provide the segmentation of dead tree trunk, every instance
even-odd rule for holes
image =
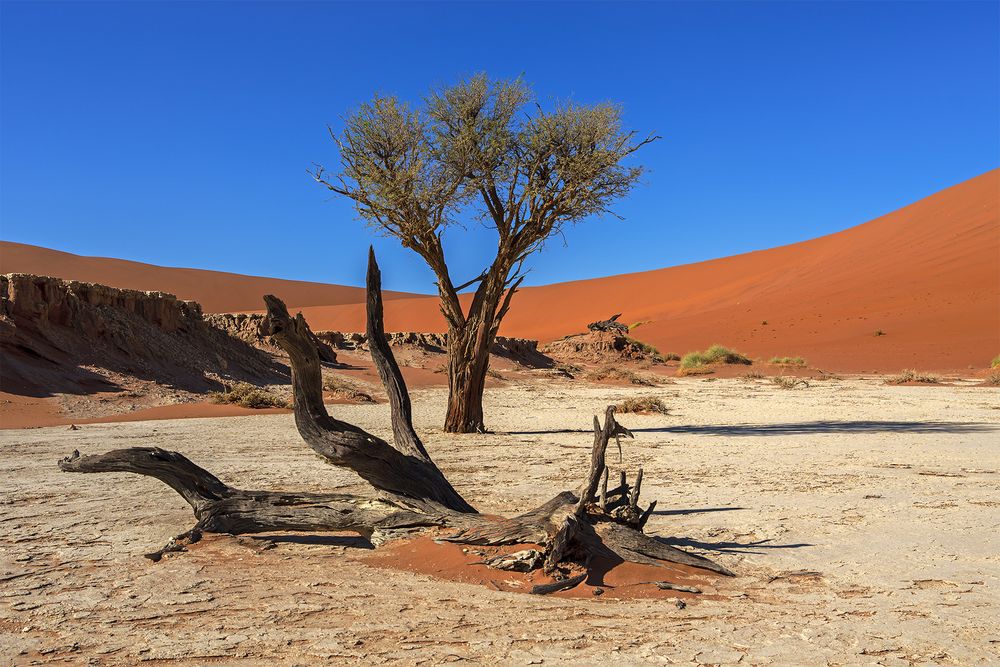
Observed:
[[[516,517],[497,520],[477,514],[434,464],[412,426],[410,401],[400,370],[386,341],[383,328],[379,269],[370,251],[368,277],[368,336],[372,357],[389,396],[394,444],[329,415],[322,401],[319,360],[301,313],[292,319],[283,303],[274,296],[265,297],[268,313],[262,333],[269,334],[290,355],[296,426],[307,444],[330,463],[353,470],[381,493],[372,498],[345,494],[239,490],[229,486],[179,453],[140,447],[110,451],[102,455],[81,456],[76,452],[58,463],[63,472],[131,472],[156,478],[173,488],[192,506],[197,524],[148,557],[155,560],[172,551],[182,551],[205,532],[239,534],[279,530],[314,531],[354,531],[376,542],[400,529],[450,527],[459,531],[443,539],[453,542],[486,545],[533,543],[545,549],[541,567],[561,581],[556,585],[541,586],[536,592],[549,592],[577,585],[584,577],[568,575],[565,565],[575,563],[585,568],[596,555],[645,564],[680,563],[730,576],[732,572],[713,562],[667,545],[641,532],[653,508],[639,509],[641,470],[631,490],[622,471],[619,487],[608,491],[605,453],[610,440],[633,435],[615,421],[613,406],[607,409],[603,425],[596,416],[590,467],[578,492],[564,491],[536,509]]]

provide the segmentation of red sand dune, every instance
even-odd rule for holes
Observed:
[[[839,233],[783,247],[653,271],[523,289],[516,297],[500,332],[505,335],[549,340],[583,330],[587,323],[621,312],[623,322],[653,321],[634,330],[634,335],[666,352],[684,353],[721,342],[754,357],[803,356],[814,367],[843,372],[898,371],[903,368],[944,371],[983,369],[1000,351],[1000,170],[993,170],[877,219]],[[443,331],[445,325],[434,298],[396,300],[386,306],[387,330]],[[361,306],[323,306],[303,309],[313,329],[360,329],[363,321]]]
[[[318,305],[364,303],[364,288],[251,276],[197,269],[163,267],[124,260],[99,257],[87,257],[29,245],[0,241],[0,273],[27,273],[102,284],[114,287],[171,293],[182,299],[198,301],[206,312],[235,312],[255,310],[262,307],[262,295],[270,293],[281,297],[290,308]],[[386,299],[411,297],[415,295],[399,292],[385,292]]]
[[[796,244],[693,264],[640,273],[523,289],[516,297],[500,332],[505,335],[549,340],[584,330],[587,323],[622,311],[622,322],[653,321],[635,330],[634,335],[666,352],[684,353],[719,342],[755,357],[804,356],[813,367],[842,372],[897,371],[905,367],[941,371],[983,369],[1000,350],[1000,170],[994,170],[877,219],[842,232]],[[85,258],[19,244],[0,244],[0,272],[23,271],[143,289],[159,289],[200,301],[207,312],[259,309],[260,295],[270,290],[303,310],[313,329],[363,330],[363,297],[359,288],[293,282],[187,269],[169,269],[111,259]],[[435,298],[392,293],[385,309],[388,330],[444,331],[445,325]]]

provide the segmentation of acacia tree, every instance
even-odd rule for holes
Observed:
[[[449,432],[484,432],[482,400],[490,349],[514,294],[524,278],[524,260],[569,223],[605,213],[639,181],[643,167],[622,165],[624,159],[658,137],[641,137],[622,128],[620,107],[609,103],[587,106],[565,103],[547,111],[532,103],[531,93],[521,80],[493,81],[480,75],[428,94],[421,109],[413,109],[393,96],[377,96],[347,117],[342,133],[329,132],[339,148],[340,169],[331,178],[321,165],[312,172],[317,182],[351,200],[362,219],[419,254],[435,274],[442,313],[447,321],[449,398],[444,429]],[[451,278],[442,242],[443,232],[451,225],[460,224],[463,217],[476,217],[498,232],[496,256],[479,276],[457,286]],[[479,283],[467,307],[463,308],[458,292]]]

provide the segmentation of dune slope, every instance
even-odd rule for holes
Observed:
[[[904,367],[943,371],[985,367],[1000,349],[1000,171],[996,169],[877,219],[842,232],[796,244],[693,264],[652,271],[524,289],[517,296],[500,332],[504,335],[549,340],[583,330],[587,323],[620,312],[625,323],[653,320],[635,330],[634,335],[666,352],[683,353],[720,342],[757,357],[804,355],[812,366],[846,372],[897,371]],[[395,300],[386,307],[387,329],[442,331],[445,325],[433,297]],[[357,329],[363,325],[361,306],[343,305],[306,308],[305,315],[315,329]]]
[[[364,288],[251,276],[197,269],[165,267],[118,259],[81,256],[31,245],[0,241],[0,273],[26,273],[101,284],[117,288],[167,292],[181,299],[197,301],[208,313],[249,311],[261,308],[263,294],[275,294],[284,300],[289,307],[364,303]],[[385,292],[386,299],[415,296],[407,293]]]

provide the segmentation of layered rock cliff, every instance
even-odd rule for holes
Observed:
[[[198,393],[220,387],[223,381],[249,381],[257,384],[287,382],[287,368],[275,363],[270,356],[204,320],[199,305],[161,292],[145,292],[26,274],[0,275],[0,348],[3,354],[0,382],[2,390],[41,396],[53,393],[90,393],[96,391],[114,391],[119,385],[118,376],[131,377]]]

